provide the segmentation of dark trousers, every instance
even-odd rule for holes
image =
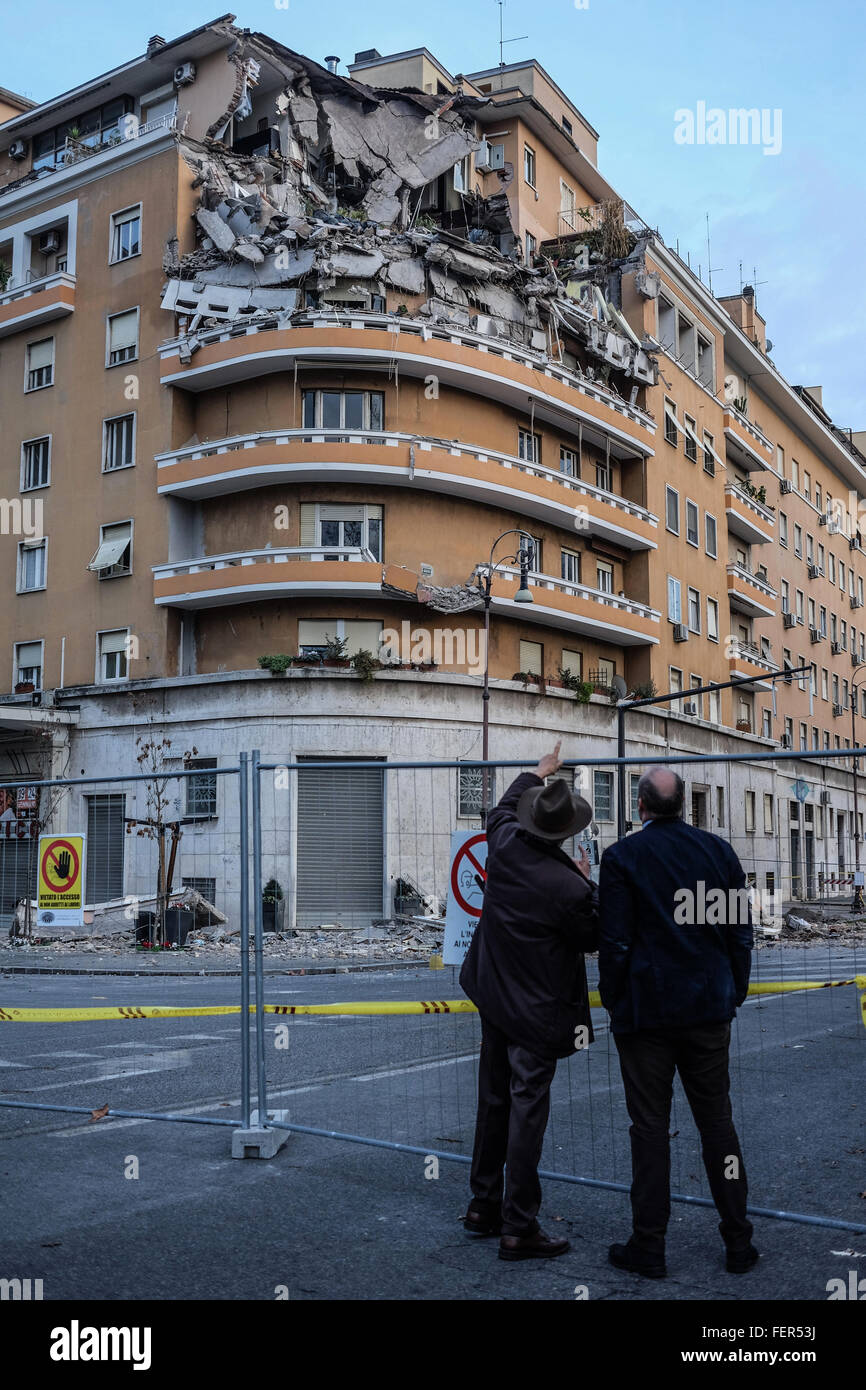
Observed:
[[[702,1154],[712,1196],[721,1218],[719,1229],[728,1249],[740,1250],[748,1246],[753,1228],[746,1215],[747,1183],[739,1142],[733,1123],[729,1091],[729,1065],[730,1023],[684,1029],[654,1030],[614,1035],[619,1054],[628,1111],[631,1119],[633,1244],[652,1254],[663,1255],[670,1210],[670,1152],[669,1133],[674,1073],[678,1070],[702,1143]]]
[[[495,1216],[501,1209],[503,1234],[522,1236],[538,1230],[537,1214],[541,1203],[541,1188],[537,1172],[549,1113],[549,1091],[556,1067],[556,1058],[540,1058],[514,1042],[482,1016],[482,1037],[478,1081],[478,1110],[470,1180],[474,1209]]]

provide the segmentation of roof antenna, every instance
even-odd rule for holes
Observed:
[[[500,53],[500,60],[499,65],[501,73],[504,68],[504,48],[505,44],[516,42],[529,37],[528,35],[519,36],[506,40],[503,38],[503,16],[505,0],[497,0],[500,11],[499,23],[500,33],[499,41]]]
[[[709,215],[707,211],[706,216],[707,237],[708,277],[708,284],[711,295],[712,293],[712,277],[714,270],[718,271],[725,268],[719,267],[713,268],[711,262],[710,235],[710,230]]]

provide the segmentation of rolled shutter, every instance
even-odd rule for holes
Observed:
[[[311,926],[337,921],[347,926],[366,925],[383,914],[384,870],[384,769],[322,770],[301,768],[298,773],[297,830],[297,892],[296,915],[298,926]]]

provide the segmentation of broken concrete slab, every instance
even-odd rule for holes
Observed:
[[[209,211],[204,208],[199,208],[196,213],[196,219],[206,234],[221,251],[228,252],[234,248],[236,240],[235,236],[231,229],[215,211]]]

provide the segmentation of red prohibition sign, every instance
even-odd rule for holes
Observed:
[[[41,873],[43,881],[51,891],[58,892],[68,890],[71,885],[77,882],[80,868],[80,862],[78,854],[75,848],[70,842],[63,840],[56,840],[46,847],[42,857]],[[57,865],[57,853],[64,850],[70,854],[73,866],[70,874],[63,884],[57,883],[52,883],[48,876],[49,863]]]
[[[465,842],[456,855],[451,869],[451,890],[456,901],[462,910],[473,917],[480,918],[481,908],[470,904],[465,900],[460,891],[458,871],[464,858],[468,859],[472,869],[486,882],[486,868],[478,859],[473,852],[474,847],[480,843],[486,842],[486,834],[481,832]]]

